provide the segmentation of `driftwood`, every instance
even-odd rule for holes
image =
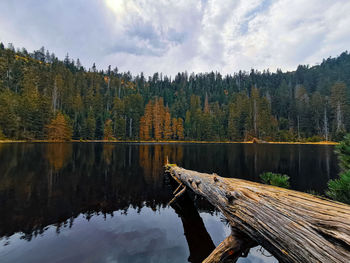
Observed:
[[[276,257],[281,262],[350,262],[350,206],[329,200],[319,198],[309,194],[232,178],[224,178],[214,174],[208,174],[187,170],[174,165],[167,164],[166,169],[176,180],[196,193],[206,198],[209,202],[220,210],[233,228],[237,228],[253,240],[260,244]],[[220,251],[220,246],[212,252],[217,256],[224,251],[228,251],[228,243],[233,243],[237,240],[229,238]],[[206,262],[218,262],[209,258]]]

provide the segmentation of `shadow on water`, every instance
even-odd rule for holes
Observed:
[[[300,145],[263,145],[241,144],[149,144],[55,143],[27,144],[0,144],[0,237],[5,238],[21,232],[20,238],[30,241],[36,236],[41,235],[51,226],[55,226],[57,234],[64,227],[72,227],[75,219],[82,215],[89,221],[94,215],[106,217],[120,211],[126,215],[131,209],[139,213],[143,207],[151,208],[154,212],[168,209],[167,204],[172,197],[172,192],[163,169],[166,157],[172,162],[189,169],[210,173],[215,172],[222,176],[241,178],[259,182],[259,174],[265,171],[270,171],[288,174],[291,178],[291,188],[303,191],[312,190],[322,193],[328,180],[336,176],[337,168],[332,146]],[[192,202],[186,202],[188,206],[175,204],[171,207],[181,219],[190,254],[189,262],[200,262],[215,246],[203,223],[195,207],[188,207]],[[200,212],[215,213],[214,208],[204,201],[197,201],[196,206]]]

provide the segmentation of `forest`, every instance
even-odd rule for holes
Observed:
[[[63,62],[43,47],[31,53],[24,48],[16,49],[11,43],[6,47],[0,42],[0,139],[17,140],[114,140],[153,141],[180,140],[209,141],[248,141],[256,138],[267,141],[339,141],[350,128],[350,55],[347,51],[334,58],[327,58],[315,66],[299,65],[295,71],[286,72],[265,70],[261,72],[253,69],[249,72],[241,71],[227,75],[222,75],[218,72],[198,73],[198,74],[183,72],[173,76],[166,76],[159,72],[147,77],[142,73],[134,76],[129,72],[119,72],[118,68],[109,66],[107,70],[98,70],[94,64],[89,68],[83,67],[79,60],[70,59],[68,53]]]

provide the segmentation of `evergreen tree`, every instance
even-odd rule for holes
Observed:
[[[84,139],[92,140],[95,139],[96,123],[95,117],[93,116],[93,112],[90,110],[86,119],[83,125],[83,130],[82,134]]]
[[[336,134],[343,134],[345,129],[344,124],[344,117],[346,102],[346,85],[342,82],[338,82],[332,86],[331,91],[331,105],[333,109],[334,119],[334,126],[335,126],[334,130]]]

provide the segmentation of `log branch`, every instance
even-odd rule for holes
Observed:
[[[238,231],[234,231],[234,232],[218,245],[212,252],[202,263],[215,263],[224,262],[229,259],[231,263],[232,262],[237,262],[238,258],[242,256],[242,254],[247,254],[251,248],[257,244],[253,240]]]
[[[176,202],[176,199],[180,197],[186,190],[186,186],[184,186],[182,190],[174,196],[174,198],[168,203],[169,207],[175,200]]]

